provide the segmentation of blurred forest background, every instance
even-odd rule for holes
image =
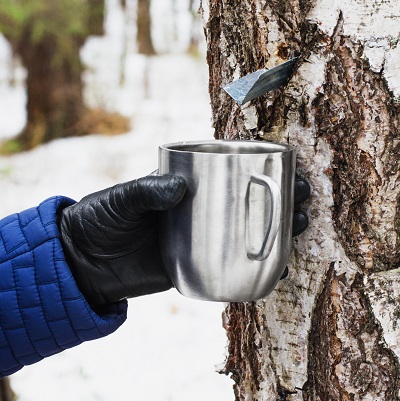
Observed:
[[[117,113],[99,108],[89,108],[85,103],[83,95],[84,84],[82,79],[85,68],[80,56],[80,52],[88,37],[103,35],[106,9],[105,0],[2,0],[0,4],[0,31],[11,46],[15,63],[21,63],[26,70],[27,112],[26,125],[16,138],[10,139],[2,144],[2,152],[12,152],[29,149],[57,138],[86,135],[93,133],[104,133],[111,134],[129,131],[129,119]],[[152,23],[151,0],[119,0],[119,4],[125,16],[126,30],[124,49],[120,61],[120,85],[124,85],[125,58],[131,44],[135,43],[137,53],[153,57],[158,52],[172,51],[176,43],[179,20],[172,21],[170,44],[171,48],[157,49],[153,43],[151,31]],[[199,30],[200,18],[197,12],[199,1],[187,0],[186,4],[191,26],[186,50],[195,54],[198,50],[200,39]],[[172,12],[183,8],[178,0],[171,0],[169,5]],[[175,18],[179,18],[179,12],[175,12]],[[130,40],[135,36],[135,41]]]
[[[0,184],[2,188],[1,216],[35,205],[46,197],[61,194],[77,199],[91,192],[153,171],[156,167],[158,144],[180,140],[210,139],[212,134],[202,20],[198,12],[201,0],[0,0],[0,160]],[[130,313],[125,327],[105,339],[87,343],[23,369],[8,380],[0,380],[0,401],[9,401],[17,398],[22,401],[71,400],[131,400],[133,391],[137,400],[220,400],[231,394],[231,381],[222,382],[220,375],[216,374],[214,364],[222,362],[226,338],[221,323],[222,304],[203,303],[182,297],[175,290],[157,295],[130,300]]]

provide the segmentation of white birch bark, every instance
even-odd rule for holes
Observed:
[[[387,401],[400,399],[400,285],[399,256],[400,134],[399,130],[400,92],[400,0],[269,0],[210,0],[203,2],[201,9],[205,23],[210,74],[210,92],[216,138],[271,140],[291,143],[298,147],[298,169],[311,183],[312,196],[304,207],[310,218],[309,229],[295,240],[289,275],[267,299],[256,303],[228,305],[224,318],[229,352],[224,371],[234,379],[236,400],[291,400],[360,400]],[[220,86],[257,69],[274,66],[294,56],[303,56],[290,84],[241,108],[221,90]]]

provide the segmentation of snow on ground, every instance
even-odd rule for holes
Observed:
[[[197,60],[183,54],[165,55],[147,59],[130,52],[126,62],[126,84],[121,89],[118,85],[118,48],[115,44],[115,35],[121,34],[121,29],[109,29],[107,37],[92,39],[81,54],[93,70],[85,77],[88,84],[87,100],[92,104],[99,104],[124,113],[132,118],[132,130],[126,134],[110,137],[95,135],[87,137],[59,140],[26,153],[0,158],[1,216],[33,206],[47,197],[59,194],[78,199],[89,193],[123,181],[146,175],[157,168],[157,149],[160,144],[184,140],[212,139],[212,135],[207,87],[207,69],[204,60]],[[21,401],[108,401],[112,400],[125,401],[221,401],[234,399],[231,379],[215,373],[215,366],[224,362],[226,341],[221,316],[224,305],[188,299],[171,290],[165,293],[129,300],[128,321],[115,333],[106,338],[86,343],[23,369],[12,377],[12,385]],[[25,114],[24,106],[25,96],[21,82],[24,72],[18,69],[15,76],[19,83],[15,88],[8,85],[10,73],[8,49],[4,42],[0,43],[0,137],[14,136],[24,124]],[[118,27],[118,9],[114,7],[116,20],[112,26]]]

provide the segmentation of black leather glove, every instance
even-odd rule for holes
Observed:
[[[158,226],[160,212],[175,206],[182,198],[186,189],[186,184],[183,178],[175,176],[158,176],[154,175],[127,182],[84,197],[81,201],[60,211],[58,224],[65,256],[79,288],[89,303],[94,306],[115,302],[122,299],[169,290],[173,285],[164,270],[159,249]]]
[[[310,187],[307,181],[303,178],[296,174],[295,180],[294,195],[294,203],[295,207],[293,219],[292,234],[293,237],[297,236],[304,232],[308,226],[308,216],[303,212],[297,209],[298,206],[307,200],[310,196]]]
[[[175,176],[147,176],[86,196],[79,202],[60,211],[59,220],[60,237],[68,264],[81,291],[91,305],[96,306],[114,302],[124,298],[129,298],[164,291],[171,288],[172,284],[163,266],[159,249],[158,227],[160,212],[175,206],[182,198],[186,189],[186,184],[183,178]],[[295,204],[303,202],[309,197],[310,190],[308,182],[296,177],[295,192]],[[293,221],[293,236],[298,235],[307,228],[308,220],[306,213],[295,211]]]
[[[308,226],[308,216],[303,212],[297,209],[298,205],[304,202],[309,198],[310,194],[310,187],[307,181],[296,174],[295,181],[294,196],[294,200],[295,208],[293,218],[292,235],[293,237],[297,236],[304,232]],[[287,266],[281,278],[281,280],[287,277],[289,272]]]

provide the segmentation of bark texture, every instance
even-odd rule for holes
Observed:
[[[399,123],[400,76],[399,15],[400,0],[332,2],[324,0],[269,0],[218,1],[210,0],[202,5],[208,49],[207,57],[210,71],[209,87],[216,138],[270,140],[290,143],[298,147],[298,170],[310,183],[313,195],[304,207],[310,218],[310,228],[295,241],[288,279],[282,281],[267,299],[255,303],[227,305],[224,318],[229,352],[223,373],[231,374],[236,400],[344,401],[369,400],[400,400],[400,303],[399,244],[400,146]],[[224,84],[261,68],[274,66],[294,56],[301,56],[294,75],[287,86],[239,107],[220,87]]]

